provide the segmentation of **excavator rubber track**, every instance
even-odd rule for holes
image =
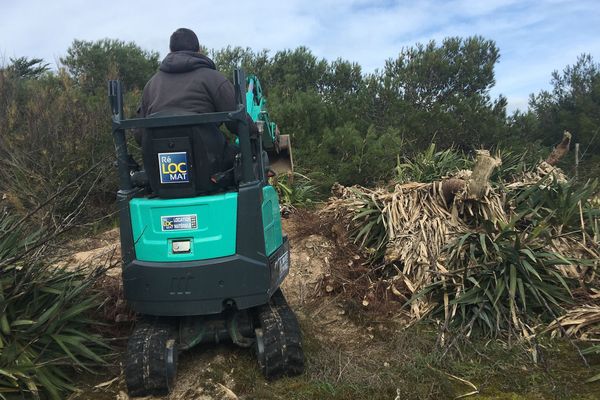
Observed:
[[[302,345],[301,331],[295,315],[287,303],[282,292],[279,290],[273,294],[270,302],[257,310],[257,317],[260,328],[256,329],[257,342],[256,340],[258,363],[266,379],[273,380],[286,376],[294,376],[302,374],[304,370],[304,355]]]
[[[171,321],[167,319],[152,318],[138,321],[128,342],[125,364],[125,378],[128,392],[131,397],[154,395],[167,395],[174,385],[177,363],[177,348],[175,338],[175,327]]]

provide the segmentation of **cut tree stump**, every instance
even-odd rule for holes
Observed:
[[[554,166],[568,153],[572,136],[570,132],[564,131],[562,140],[559,145],[556,146],[548,157],[547,156],[546,162],[551,165]]]
[[[491,174],[493,173],[494,169],[501,165],[501,160],[490,155],[489,151],[485,150],[476,150],[476,159],[472,174],[467,184],[467,199],[480,199],[485,195]]]

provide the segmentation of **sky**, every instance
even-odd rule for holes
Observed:
[[[93,40],[112,38],[135,42],[144,49],[157,51],[163,56],[167,54],[169,36],[176,28],[185,27],[195,30],[201,43],[208,48],[220,49],[229,45],[247,47],[257,50],[269,49],[273,55],[278,50],[307,46],[317,57],[332,60],[340,58],[359,63],[366,73],[384,68],[385,60],[397,57],[402,48],[434,40],[440,42],[444,37],[480,35],[496,42],[501,54],[496,70],[496,86],[491,90],[494,98],[501,94],[508,98],[509,111],[526,110],[529,94],[550,88],[551,73],[576,62],[578,54],[588,53],[600,62],[600,0],[567,1],[563,0],[449,0],[400,1],[386,0],[269,0],[257,1],[213,0],[164,1],[152,0],[138,1],[116,0],[91,1],[63,0],[0,0],[0,64],[21,56],[42,58],[55,67],[74,39]]]

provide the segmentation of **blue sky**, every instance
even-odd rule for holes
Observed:
[[[495,97],[502,93],[509,99],[509,110],[526,109],[529,94],[549,87],[550,75],[552,71],[574,63],[578,55],[584,52],[592,54],[596,61],[600,61],[600,0],[565,1],[561,0],[518,1],[514,0],[393,1],[337,0],[304,1],[300,0],[264,0],[260,2],[226,0],[174,1],[168,2],[155,0],[137,1],[115,0],[93,1],[61,0],[48,1],[16,0],[0,0],[0,61],[19,56],[41,57],[55,65],[74,39],[94,40],[109,37],[135,42],[144,48],[158,51],[164,56],[168,51],[168,37],[177,27],[188,27],[196,31],[202,43],[209,48],[221,48],[231,44],[274,51],[303,45],[310,48],[316,56],[332,60],[339,57],[360,63],[366,73],[383,67],[385,60],[397,56],[402,47],[410,46],[417,42],[439,41],[448,36],[481,35],[496,42],[502,54],[496,69],[496,86],[491,93]]]

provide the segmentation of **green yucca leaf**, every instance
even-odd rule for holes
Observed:
[[[111,346],[106,343],[101,337],[83,332],[83,331],[71,328],[64,328],[63,332],[82,338],[100,347],[102,347],[108,350],[112,349]],[[82,324],[83,327],[86,324]]]
[[[27,326],[35,324],[35,321],[31,320],[15,320],[11,322],[11,327]]]
[[[100,364],[105,363],[105,360],[100,357],[94,352],[87,347],[84,343],[85,338],[80,337],[72,335],[61,335],[60,338],[62,341],[70,345],[72,349],[77,351],[77,353],[87,358]]]
[[[365,244],[369,239],[369,234],[371,230],[375,225],[377,221],[371,221],[362,227],[356,236],[355,243],[361,239],[362,237],[361,246],[362,246],[366,245]]]
[[[482,250],[483,250],[484,255],[488,255],[487,247],[486,243],[487,239],[487,235],[483,234],[485,233],[480,233],[479,237]]]
[[[514,264],[509,265],[509,293],[511,302],[514,301],[516,293],[516,281],[517,277],[516,268]]]
[[[75,304],[65,310],[61,313],[60,318],[63,322],[79,316],[87,312],[92,309],[97,308],[100,302],[99,296],[93,296],[85,299],[77,304]]]
[[[62,380],[60,380],[53,376],[49,372],[47,368],[38,368],[36,375],[36,379],[40,382],[44,389],[53,400],[57,400],[61,399],[60,390],[64,388],[64,384]],[[37,392],[31,393],[38,399]]]
[[[38,290],[43,293],[53,294],[55,295],[59,295],[59,296],[63,294],[63,291],[55,288],[53,287],[40,287],[36,290]]]
[[[60,338],[60,335],[50,335],[53,339],[70,359],[78,365],[84,369],[88,370],[89,371],[87,367],[82,363],[80,361],[71,351]]]
[[[479,314],[480,318],[485,322],[487,326],[490,330],[493,329],[493,325],[487,313],[484,312]]]
[[[357,220],[369,215],[376,214],[380,214],[381,212],[380,210],[376,209],[365,209],[365,210],[358,213],[351,219],[356,220]]]
[[[536,277],[539,281],[543,280],[539,273],[538,272],[526,259],[521,259],[521,264],[526,272],[531,274]],[[536,261],[534,257],[534,262],[538,263],[537,262],[537,259]],[[532,252],[532,256],[533,258],[533,254]]]
[[[523,283],[523,279],[519,278],[517,278],[517,284],[519,292],[520,299],[522,303],[523,311],[527,311],[527,299]]]
[[[57,302],[52,305],[41,315],[39,317],[33,325],[31,329],[37,329],[43,325],[47,322],[53,317],[57,315],[59,310],[60,310],[61,304],[60,302]]]
[[[497,281],[496,290],[496,294],[494,299],[492,303],[495,309],[498,302],[498,301],[504,293],[505,289],[505,281],[502,279],[498,280]]]
[[[543,302],[539,292],[538,287],[533,285],[526,281],[524,284],[528,291],[535,299],[537,304],[542,304]]]
[[[536,258],[534,257],[533,253],[530,249],[524,248],[526,249],[521,249],[520,252],[521,252],[527,256],[528,256],[531,261],[535,263],[537,262]]]
[[[481,286],[478,280],[473,276],[469,276],[468,279],[468,281],[472,282],[475,287],[480,288]]]

